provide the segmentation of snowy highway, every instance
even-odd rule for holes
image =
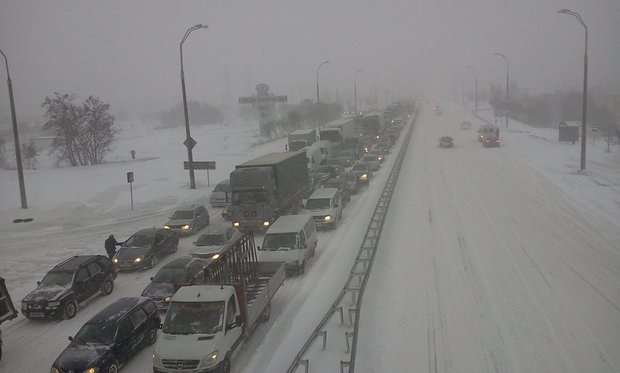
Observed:
[[[603,218],[592,221],[581,212],[561,189],[509,150],[511,134],[501,135],[504,142],[500,148],[484,148],[476,141],[475,124],[471,130],[460,130],[461,120],[476,120],[462,108],[444,108],[444,115],[435,115],[428,104],[423,104],[390,208],[362,308],[356,372],[614,372],[620,368],[620,234],[614,224]],[[288,278],[273,299],[271,319],[258,328],[232,363],[234,372],[284,372],[343,286],[396,154],[395,150],[367,189],[352,198],[336,231],[320,232],[317,254],[303,276]],[[30,231],[23,225],[2,233],[3,240],[1,269],[17,306],[22,298],[53,264],[74,253],[102,253],[100,237],[112,231],[119,237],[144,227],[161,225],[177,201],[165,194],[169,190],[162,187],[161,195],[151,190],[144,212],[115,217],[117,210],[84,210],[82,205],[61,204],[53,210],[76,226],[52,226]],[[119,274],[112,295],[96,298],[71,320],[36,322],[20,318],[2,325],[5,355],[0,363],[0,372],[46,372],[78,328],[98,311],[122,296],[138,296],[161,265],[151,270]],[[282,140],[254,148],[244,154],[230,154],[220,171],[232,168],[239,160],[258,154],[284,149]],[[126,372],[152,372],[151,349],[145,348],[122,369]],[[178,152],[140,166],[160,169],[184,158],[182,147]],[[188,253],[194,237],[180,239],[179,252],[163,261]],[[144,137],[143,147],[165,148],[158,141],[169,142],[169,138]],[[438,148],[437,138],[448,134],[456,140],[454,148]],[[90,199],[104,202],[118,191],[109,189]],[[220,209],[210,209],[213,220],[221,222]],[[176,197],[188,200],[197,195],[185,192]],[[122,177],[126,166],[117,168]],[[328,368],[315,363],[324,373]],[[178,181],[171,188],[180,189]]]

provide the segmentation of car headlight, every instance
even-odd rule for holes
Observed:
[[[233,226],[235,227],[239,227],[240,225],[240,223],[238,221],[234,221],[236,222],[233,222]]]
[[[50,370],[50,373],[61,373],[60,370],[54,367],[53,366]]]
[[[23,302],[21,304],[21,309],[22,311],[27,309],[27,303]]]
[[[213,259],[217,259],[221,256],[219,254],[215,254],[210,258]]]
[[[60,301],[52,301],[48,303],[47,308],[55,308],[60,306]]]
[[[267,227],[271,224],[270,223],[269,221],[265,221],[264,223],[263,221],[263,226]]]
[[[164,298],[163,301],[165,303],[169,303],[171,299],[171,296],[168,296]]]
[[[360,180],[367,180],[368,176],[367,174],[363,174],[360,176]]]
[[[218,351],[215,351],[210,354],[202,361],[201,368],[205,368],[213,366],[217,361],[218,353]]]
[[[172,228],[168,225],[164,225],[164,229],[169,229]]]
[[[139,263],[143,260],[142,259],[141,257],[137,257],[134,261],[134,263]]]
[[[91,368],[89,368],[83,371],[82,373],[98,373],[99,371],[99,369],[95,367]]]
[[[116,264],[117,264],[119,260],[117,259],[119,258],[113,258],[112,262]]]
[[[328,215],[324,217],[324,219],[327,223],[328,222],[333,218],[329,215]]]
[[[188,230],[190,229],[190,225],[188,224],[187,224],[181,227],[183,228],[180,228],[184,230]]]

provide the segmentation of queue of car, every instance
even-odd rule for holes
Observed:
[[[164,265],[152,278],[139,297],[121,298],[99,312],[83,325],[74,337],[69,337],[70,343],[52,365],[51,372],[99,372],[116,373],[138,350],[155,343],[161,322],[159,312],[166,312],[172,297],[181,286],[200,284],[206,268],[225,250],[243,237],[243,233],[234,227],[221,225],[211,226],[208,210],[200,204],[178,208],[162,228],[147,228],[137,231],[124,241],[111,259],[101,255],[80,255],[69,258],[54,267],[37,283],[38,287],[21,301],[21,312],[29,319],[72,318],[96,296],[112,294],[118,271],[139,270],[154,268],[162,258],[177,252],[180,236],[195,234],[206,227],[193,243],[189,255],[177,258]],[[258,247],[259,260],[285,262],[288,273],[304,274],[307,262],[315,255],[318,242],[317,229],[336,229],[343,215],[343,210],[353,194],[357,194],[379,168],[394,141],[390,139],[362,146],[366,153],[356,155],[354,151],[343,151],[336,153],[337,157],[327,161],[311,172],[310,183],[304,199],[303,209],[296,215],[281,215],[266,231],[262,246]],[[214,207],[223,207],[222,216],[226,218],[226,208],[230,206],[229,181],[218,184],[210,201]]]

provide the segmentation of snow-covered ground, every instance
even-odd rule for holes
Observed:
[[[480,122],[461,108],[445,105],[443,116],[433,114],[428,103],[424,103],[395,194],[362,311],[357,372],[422,371],[618,371],[620,362],[620,153],[616,145],[609,154],[600,139],[588,151],[587,171],[579,173],[579,145],[558,144],[556,130],[534,128],[512,121],[508,129],[501,127],[502,147],[485,149],[476,141],[475,130]],[[173,208],[187,202],[205,202],[216,182],[226,178],[235,164],[258,155],[285,149],[283,140],[257,146],[256,123],[231,123],[225,126],[192,127],[192,137],[198,141],[193,159],[217,161],[217,170],[210,171],[208,187],[206,171],[197,171],[197,189],[190,191],[187,171],[181,167],[186,157],[183,129],[154,130],[140,125],[126,124],[106,165],[78,168],[26,170],[25,177],[29,209],[21,210],[16,171],[0,170],[0,272],[17,304],[50,267],[71,254],[104,253],[103,241],[111,232],[122,239],[140,228],[162,225]],[[258,329],[232,365],[235,372],[284,372],[343,285],[385,180],[390,164],[382,168],[367,190],[353,198],[337,231],[320,234],[317,255],[304,276],[288,279],[276,295],[270,321]],[[1,372],[45,372],[80,326],[100,309],[122,296],[138,296],[156,270],[119,274],[112,296],[96,299],[69,321],[34,322],[20,318],[2,325],[5,353],[0,365]],[[130,372],[151,372],[149,349],[142,351],[123,370]],[[445,134],[455,138],[455,148],[438,149],[437,138]],[[133,196],[135,208],[132,212],[126,172],[134,171]],[[182,238],[177,256],[187,254],[194,238]],[[210,209],[212,219],[223,224],[219,209]],[[34,217],[34,222],[13,224],[13,218]],[[458,126],[465,119],[475,124],[468,132]],[[136,150],[136,160],[130,158],[130,150]]]

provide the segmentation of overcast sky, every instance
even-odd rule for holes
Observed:
[[[8,57],[19,119],[42,114],[40,103],[54,92],[96,96],[112,104],[112,110],[139,114],[147,110],[163,110],[181,102],[179,44],[186,30],[197,23],[207,24],[210,28],[194,31],[184,44],[184,67],[188,99],[217,104],[253,93],[256,83],[266,82],[276,95],[288,95],[290,104],[316,97],[316,68],[324,59],[331,62],[320,69],[321,100],[341,99],[344,103],[352,102],[354,75],[358,69],[358,100],[377,94],[381,103],[409,93],[447,95],[465,78],[466,87],[473,87],[473,71],[464,67],[470,65],[476,68],[480,90],[492,82],[504,86],[506,65],[494,52],[503,53],[510,62],[511,80],[533,93],[553,91],[557,88],[581,89],[583,74],[584,29],[575,17],[557,14],[558,9],[569,8],[582,16],[589,28],[589,87],[620,92],[620,0],[311,0],[253,0],[249,1],[209,0],[162,1],[158,0],[1,0],[0,5],[0,48]],[[10,120],[4,67],[0,75],[0,122]]]

